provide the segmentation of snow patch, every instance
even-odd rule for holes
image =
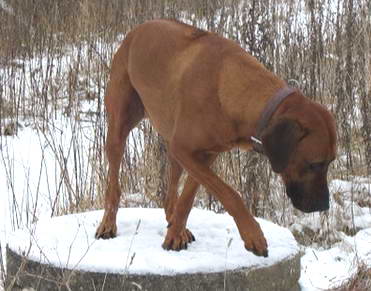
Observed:
[[[329,249],[315,249],[309,247],[305,249],[305,253],[301,260],[301,276],[299,282],[302,291],[310,291],[325,290],[338,287],[357,272],[358,266],[364,264],[370,267],[371,263],[371,228],[361,230],[353,237],[342,235],[344,236],[341,242]]]

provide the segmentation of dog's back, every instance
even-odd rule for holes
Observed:
[[[180,110],[184,111],[191,106],[193,113],[203,111],[202,116],[217,120],[213,121],[209,120],[209,124],[219,124],[221,129],[230,131],[230,125],[222,122],[232,123],[250,116],[255,120],[256,107],[265,102],[253,100],[271,97],[276,90],[284,85],[280,79],[270,72],[253,57],[246,52],[235,42],[224,38],[216,34],[199,29],[180,22],[168,20],[153,20],[138,26],[128,34],[113,61],[113,70],[116,65],[117,70],[127,70],[132,85],[138,93],[143,104],[147,115],[159,133],[167,140],[171,139]],[[197,116],[193,115],[189,117],[196,123]],[[227,121],[229,117],[235,119]],[[245,120],[247,125],[250,120]],[[254,110],[249,113],[250,108]]]

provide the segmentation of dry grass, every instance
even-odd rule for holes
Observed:
[[[330,291],[364,291],[371,290],[371,269],[363,264],[359,264],[356,274],[351,278],[345,282],[340,287],[329,290]]]

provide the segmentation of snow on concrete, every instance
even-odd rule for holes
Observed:
[[[195,236],[197,240],[189,245],[187,249],[179,252],[163,250],[161,246],[166,232],[166,222],[163,209],[124,208],[118,211],[118,235],[115,239],[103,240],[96,240],[94,236],[96,228],[102,216],[103,211],[96,211],[64,216],[41,220],[31,229],[19,229],[9,236],[8,244],[10,248],[20,254],[26,254],[32,260],[50,264],[58,267],[108,273],[153,274],[169,275],[181,273],[216,272],[246,267],[255,267],[272,265],[281,260],[296,255],[300,250],[290,231],[265,220],[257,219],[267,239],[269,247],[269,258],[256,257],[250,252],[246,251],[232,217],[227,214],[217,214],[213,212],[194,208],[189,217],[188,226]]]

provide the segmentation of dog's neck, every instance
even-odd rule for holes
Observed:
[[[263,130],[267,127],[270,120],[272,116],[276,111],[280,104],[290,95],[297,91],[297,89],[286,86],[286,87],[279,89],[276,93],[268,102],[263,110],[256,127],[255,135],[250,137],[253,142],[253,148],[256,152],[263,153],[263,145],[261,139],[262,134]]]

